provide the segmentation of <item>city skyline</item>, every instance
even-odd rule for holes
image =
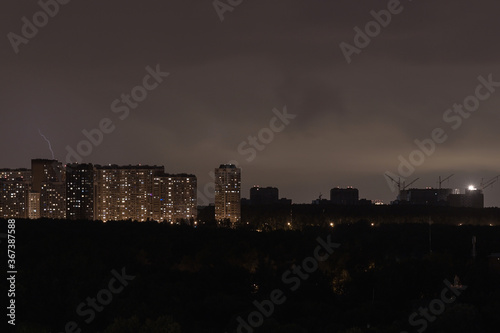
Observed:
[[[500,26],[498,0],[273,0],[99,1],[37,0],[0,2],[2,40],[0,50],[0,215],[4,227],[0,235],[7,279],[4,317],[12,331],[40,333],[57,332],[144,333],[273,332],[348,333],[465,332],[498,333],[500,305],[500,158],[499,150],[500,98],[500,45],[494,42]]]
[[[139,164],[120,165],[113,163],[107,165],[87,163],[74,163],[64,164],[58,160],[46,159],[31,159],[32,168],[4,168],[0,165],[0,172],[3,176],[2,180],[7,181],[5,191],[24,186],[25,180],[21,183],[15,182],[16,178],[22,178],[29,174],[30,178],[30,193],[27,193],[26,202],[41,202],[41,207],[48,205],[48,199],[43,200],[45,196],[58,197],[72,193],[72,200],[68,197],[68,207],[55,204],[59,212],[53,211],[54,217],[61,218],[62,211],[66,211],[64,218],[72,219],[76,216],[88,217],[89,212],[83,206],[81,211],[70,213],[69,203],[83,197],[101,196],[100,192],[95,193],[99,187],[93,187],[94,182],[103,186],[111,175],[102,174],[108,170],[147,169],[151,171],[151,188],[144,193],[155,193],[154,197],[167,193],[159,188],[166,185],[170,189],[177,183],[182,183],[184,177],[193,177],[195,186],[194,191],[191,195],[198,203],[192,207],[213,205],[222,207],[222,211],[226,210],[224,202],[238,202],[238,205],[252,203],[252,193],[257,194],[256,190],[262,190],[262,198],[256,199],[274,203],[317,204],[327,201],[339,205],[367,204],[386,205],[398,204],[398,201],[414,201],[419,204],[425,203],[427,199],[424,193],[433,191],[440,196],[435,198],[436,203],[449,201],[447,196],[451,194],[456,198],[450,200],[450,205],[457,207],[468,205],[460,197],[474,192],[481,193],[481,199],[473,207],[499,207],[486,205],[489,195],[487,189],[495,185],[500,179],[500,175],[489,179],[482,179],[480,185],[471,184],[461,188],[443,185],[448,184],[454,173],[445,178],[440,177],[435,187],[430,186],[424,187],[412,186],[419,178],[405,185],[405,181],[398,184],[398,180],[392,179],[392,186],[397,189],[393,198],[388,202],[384,202],[378,199],[360,196],[359,187],[349,186],[331,186],[326,194],[320,193],[320,197],[312,198],[307,202],[296,202],[294,198],[288,199],[284,197],[278,199],[279,187],[267,183],[263,186],[246,184],[248,196],[243,194],[241,178],[241,169],[232,164],[221,164],[211,175],[214,180],[202,189],[197,187],[197,176],[191,173],[182,172],[178,173],[164,173],[165,166]],[[223,199],[217,200],[217,193],[223,193],[223,187],[237,188],[237,195],[239,199]],[[73,171],[79,176],[74,178],[76,191],[68,183]],[[225,168],[237,169],[237,175],[226,175]],[[166,216],[158,212],[149,217],[160,220]],[[215,220],[225,220],[226,213],[218,212]],[[30,218],[35,218],[39,216],[30,209]],[[47,168],[45,164],[49,162],[53,163],[56,167]],[[168,179],[173,184],[165,185],[162,178]],[[92,211],[102,209],[97,206],[93,206]],[[113,179],[119,180],[119,176],[114,174]],[[199,202],[200,196],[205,200],[213,200]],[[91,172],[83,178],[82,173]],[[105,209],[117,210],[111,206]],[[51,183],[41,179],[51,179]],[[176,215],[170,208],[170,214]],[[75,206],[80,210],[80,203]],[[206,190],[214,192],[207,194]],[[431,199],[428,204],[435,201]],[[237,223],[239,219],[231,222]],[[86,205],[94,205],[90,202]],[[218,214],[223,217],[217,218]]]
[[[42,218],[76,220],[99,220],[104,222],[114,220],[157,221],[175,223],[185,223],[193,225],[197,219],[197,179],[195,175],[185,173],[179,174],[166,173],[163,166],[132,165],[124,166],[115,165],[71,164],[63,165],[60,161],[49,159],[31,159],[31,169],[0,169],[0,217],[5,218],[24,218],[37,219]]]

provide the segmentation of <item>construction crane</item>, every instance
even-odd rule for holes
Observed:
[[[386,174],[386,176],[392,180],[398,187],[398,189],[400,192],[406,190],[407,188],[418,180],[420,179],[418,178],[417,178],[411,182],[407,185],[405,185],[405,181],[401,182],[401,180],[399,177],[397,182],[394,178]]]
[[[417,178],[411,182],[407,185],[406,186],[404,181],[403,183],[403,190],[406,190],[407,188],[418,180],[420,179],[418,178]]]
[[[480,189],[483,190],[497,182],[500,176],[499,174],[498,176],[494,177],[485,183],[482,182],[484,181],[481,181]]]
[[[442,187],[442,183],[448,180],[455,175],[453,174],[451,174],[451,175],[442,180],[441,181],[441,176],[439,176],[439,182],[438,180],[439,187],[437,188],[441,189]]]

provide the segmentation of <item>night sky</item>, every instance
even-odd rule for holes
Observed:
[[[296,203],[309,203],[321,194],[328,199],[330,187],[359,187],[360,197],[387,202],[395,198],[383,175],[387,170],[397,175],[400,155],[407,158],[417,147],[413,141],[428,139],[435,128],[442,128],[448,137],[409,177],[409,181],[419,177],[416,187],[437,186],[438,176],[456,175],[443,186],[462,189],[500,174],[499,125],[500,88],[480,104],[479,108],[455,130],[442,119],[445,111],[474,93],[480,76],[500,82],[500,47],[497,41],[500,6],[499,1],[403,0],[399,14],[394,14],[390,23],[348,64],[339,46],[343,42],[354,45],[355,27],[363,28],[373,18],[369,11],[386,9],[389,1],[367,0],[245,0],[220,20],[211,0],[155,1],[93,1],[73,0],[59,8],[59,12],[15,53],[7,34],[11,32],[20,35],[24,15],[31,21],[40,8],[36,1],[3,0],[0,5],[0,30],[4,35],[0,52],[1,81],[0,168],[30,167],[31,158],[53,158],[49,146],[40,133],[49,139],[56,159],[66,161],[66,146],[74,147],[85,138],[81,131],[97,128],[102,119],[109,118],[115,127],[83,162],[100,163],[165,165],[167,173],[196,173],[200,190],[211,180],[209,173],[220,164],[236,159],[242,168],[242,197],[248,197],[248,189],[254,185],[279,187],[281,196],[291,198]],[[154,69],[159,64],[162,72],[171,73],[124,119],[112,111],[111,103],[143,82],[147,65]],[[269,125],[274,116],[273,109],[281,110],[285,107],[295,118],[249,162],[250,155],[237,152],[240,145]],[[485,206],[500,206],[500,182],[485,190]]]

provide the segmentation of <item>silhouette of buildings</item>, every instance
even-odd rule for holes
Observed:
[[[466,189],[464,194],[450,194],[448,197],[448,204],[452,207],[456,207],[479,208],[484,208],[484,195],[482,190],[476,189]]]
[[[357,205],[359,200],[359,190],[355,188],[350,187],[346,188],[337,188],[330,189],[330,203],[336,205]]]
[[[250,199],[242,199],[242,204],[249,205],[272,205],[276,204],[285,205],[291,205],[293,200],[285,198],[279,198],[279,192],[278,188],[274,187],[265,187],[255,186],[250,189]]]
[[[250,189],[250,203],[253,205],[265,205],[274,204],[278,203],[279,199],[279,192],[278,188],[272,187],[263,187],[255,186]]]
[[[453,189],[443,189],[427,188],[423,189],[411,188],[413,189],[404,190],[400,191],[399,200],[402,201],[406,201],[411,204],[420,205],[446,206],[448,203],[448,197],[453,193]]]
[[[30,169],[0,169],[0,218],[44,218],[82,220],[129,220],[144,221],[151,220],[175,223],[194,223],[198,216],[197,197],[197,177],[191,174],[166,174],[163,166],[127,166],[109,165],[105,166],[75,163],[64,166],[60,161],[48,159],[32,159]],[[227,223],[234,227],[241,221],[241,205],[262,206],[262,211],[275,212],[285,205],[292,205],[291,199],[279,198],[279,190],[275,187],[263,187],[255,186],[250,189],[250,199],[241,199],[241,170],[234,165],[224,164],[215,169],[215,204],[210,216],[215,216],[215,221]],[[471,186],[462,193],[448,188],[401,189],[394,204],[405,204],[419,206],[441,206],[473,208],[484,208],[483,190],[497,181],[499,177],[495,177],[476,188]],[[372,206],[372,201],[359,198],[359,191],[355,188],[331,188],[329,201],[321,196],[312,202],[316,205],[349,206]]]
[[[396,200],[392,204],[428,205],[429,206],[447,206],[454,207],[477,208],[484,208],[484,196],[482,190],[469,188],[465,190],[465,193],[459,193],[459,190],[430,188],[422,189],[412,188],[414,189],[401,190]]]

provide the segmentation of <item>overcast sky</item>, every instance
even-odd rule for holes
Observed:
[[[4,35],[0,52],[1,81],[0,100],[0,168],[29,167],[31,158],[52,158],[49,146],[38,131],[50,140],[55,158],[65,162],[67,145],[75,149],[84,136],[81,131],[96,129],[103,118],[110,118],[115,128],[83,161],[99,164],[162,164],[169,173],[189,172],[197,175],[201,192],[210,180],[209,172],[220,164],[236,159],[242,167],[242,196],[247,197],[252,185],[279,187],[281,196],[308,203],[322,194],[328,199],[330,187],[359,187],[361,197],[388,202],[395,198],[384,177],[386,170],[398,176],[399,156],[407,158],[417,147],[413,141],[428,139],[435,128],[442,128],[448,138],[409,176],[408,181],[420,177],[415,187],[437,186],[438,176],[456,175],[443,186],[462,189],[500,174],[499,133],[500,89],[481,102],[479,108],[455,130],[443,118],[445,111],[475,92],[479,75],[500,82],[500,47],[498,41],[500,3],[496,1],[403,0],[398,14],[393,14],[390,23],[347,63],[339,45],[343,42],[354,45],[355,27],[363,29],[373,18],[369,11],[387,9],[388,0],[244,0],[220,19],[211,0],[155,1],[112,0],[108,1],[73,0],[59,8],[59,12],[16,52],[7,34],[22,35],[23,16],[33,23],[33,15],[42,9],[36,1],[3,0],[0,5],[0,30]],[[148,66],[155,67],[171,74],[122,120],[112,110],[111,103],[142,83]],[[250,154],[239,154],[238,146],[270,125],[275,109],[282,111],[285,106],[295,118],[249,161]],[[486,206],[500,206],[500,182],[485,190]]]

